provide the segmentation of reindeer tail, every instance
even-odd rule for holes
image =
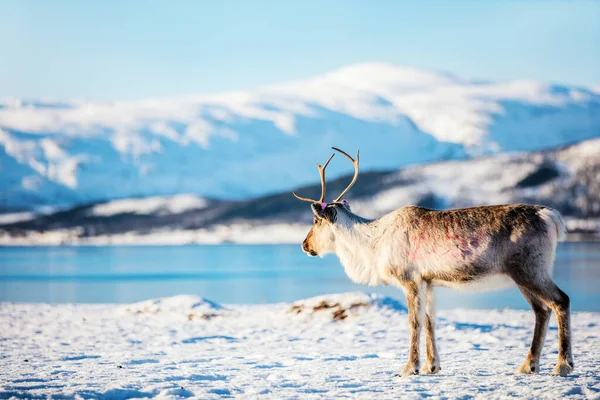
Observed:
[[[563,241],[566,236],[566,227],[564,221],[562,217],[558,211],[551,208],[543,207],[538,213],[542,219],[546,222],[549,227],[553,227],[556,231],[558,241]]]

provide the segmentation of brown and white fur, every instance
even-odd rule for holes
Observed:
[[[408,362],[398,375],[405,376],[419,374],[419,343],[424,310],[426,349],[426,362],[420,372],[431,374],[440,371],[440,360],[435,341],[435,311],[434,286],[481,290],[512,284],[517,285],[535,313],[535,325],[532,343],[526,360],[515,372],[530,374],[539,371],[539,362],[551,312],[555,313],[558,322],[559,354],[553,374],[567,376],[573,369],[570,326],[570,298],[552,282],[552,272],[557,242],[565,237],[565,225],[559,213],[549,207],[521,204],[487,206],[440,211],[413,206],[403,207],[375,220],[369,220],[352,213],[346,202],[340,202],[340,196],[332,203],[326,204],[321,201],[313,203],[314,223],[301,248],[310,256],[321,256],[334,252],[339,258],[348,276],[356,283],[371,285],[387,284],[401,287],[405,294],[408,306],[408,318],[411,332]],[[324,197],[324,171],[322,175]],[[358,173],[357,163],[354,182]]]

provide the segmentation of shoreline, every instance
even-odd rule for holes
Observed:
[[[234,245],[286,245],[301,244],[311,226],[294,226],[290,229],[282,230],[280,226],[271,231],[268,225],[266,229],[255,229],[247,231],[233,227],[229,233],[222,230],[209,231],[205,230],[158,232],[146,235],[140,235],[136,233],[129,233],[116,235],[81,238],[62,231],[35,234],[34,237],[16,237],[0,233],[0,247],[54,247],[69,246],[74,247],[133,246],[184,246],[188,245],[207,246]],[[593,233],[567,233],[564,242],[588,242],[593,243],[600,242],[600,232]],[[276,241],[268,239],[278,237]]]

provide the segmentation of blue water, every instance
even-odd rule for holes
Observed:
[[[125,303],[178,294],[195,294],[222,303],[260,303],[287,302],[322,294],[357,290],[381,293],[403,300],[402,291],[392,287],[370,287],[353,284],[346,276],[336,257],[310,258],[303,254],[299,245],[237,245],[203,246],[192,245],[188,246],[92,247],[0,247],[0,301],[13,301],[61,303],[68,302],[101,303]],[[573,310],[600,311],[600,243],[561,243],[558,249],[554,275],[556,283],[571,296]],[[438,308],[529,308],[519,291],[514,288],[500,291],[472,294],[449,289],[438,289]]]

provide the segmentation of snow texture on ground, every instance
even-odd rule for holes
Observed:
[[[556,322],[551,323],[542,358],[540,374],[529,376],[512,374],[526,356],[533,329],[533,313],[513,310],[454,310],[439,312],[437,329],[442,367],[440,374],[400,378],[393,376],[406,362],[409,338],[406,311],[401,304],[389,298],[361,293],[346,293],[319,297],[288,304],[222,306],[194,296],[179,296],[147,301],[130,305],[57,305],[26,303],[0,303],[1,344],[0,371],[0,397],[106,398],[113,399],[152,397],[163,398],[275,398],[474,398],[600,398],[600,317],[597,313],[572,313],[575,367],[574,375],[564,378],[549,375],[557,357]]]

